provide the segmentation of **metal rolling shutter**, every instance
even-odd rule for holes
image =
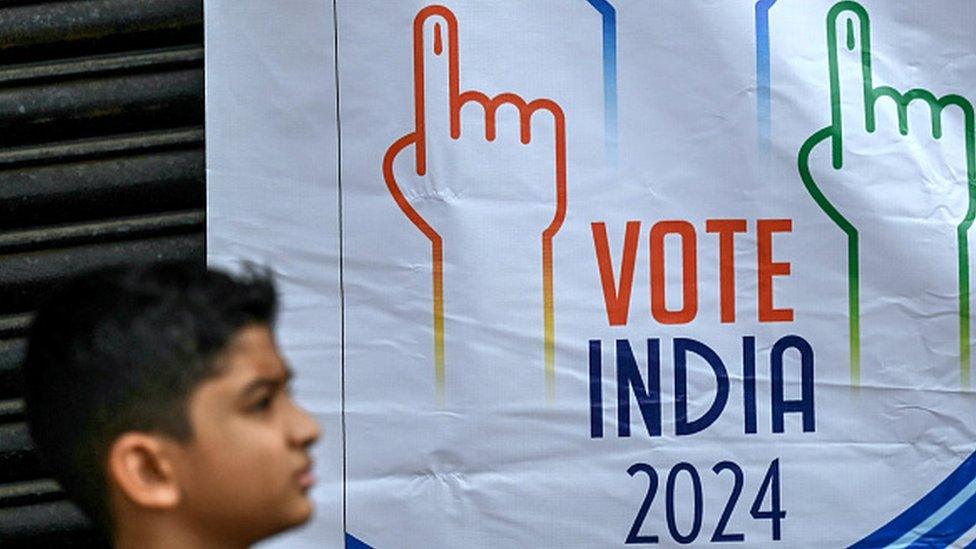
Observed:
[[[55,282],[79,270],[124,261],[142,262],[182,258],[204,261],[203,37],[201,0],[91,0],[83,1],[6,1],[0,8],[0,322],[0,545],[102,547],[87,523],[40,467],[24,423],[19,366],[24,350],[24,334],[39,296]]]

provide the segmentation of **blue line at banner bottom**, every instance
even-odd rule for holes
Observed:
[[[353,536],[347,532],[345,534],[345,549],[376,549],[371,546]]]
[[[940,547],[947,546],[962,536],[976,524],[976,459],[976,453],[973,453],[952,473],[929,493],[894,519],[867,537],[853,545],[848,549],[868,549],[895,545],[899,547],[930,547],[932,541],[937,540]]]

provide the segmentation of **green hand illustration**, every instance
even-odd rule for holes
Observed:
[[[974,134],[974,109],[967,99],[953,94],[940,97],[925,89],[915,88],[903,93],[889,86],[875,86],[873,80],[870,23],[866,10],[854,1],[841,1],[831,8],[826,19],[830,86],[831,124],[809,136],[798,152],[798,170],[806,188],[821,209],[847,235],[848,301],[851,384],[858,387],[861,381],[861,335],[862,249],[865,233],[880,235],[896,226],[899,234],[925,233],[948,235],[951,244],[915,237],[919,253],[948,246],[956,249],[951,261],[957,263],[959,352],[961,386],[968,388],[970,375],[970,310],[968,232],[976,213],[976,140]],[[902,267],[911,272],[916,265],[902,265],[894,258],[887,258],[892,271]],[[864,254],[885,254],[891,252],[880,246]],[[893,242],[887,234],[876,242]],[[920,294],[933,293],[919,284]]]

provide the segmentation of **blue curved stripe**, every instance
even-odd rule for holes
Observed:
[[[616,13],[614,6],[608,0],[587,0],[589,4],[601,14],[602,20],[603,42],[603,75],[604,97],[605,139],[609,164],[616,168],[618,156],[617,148],[618,138],[617,74],[617,46]]]
[[[373,547],[363,542],[350,534],[346,531],[345,538],[345,549],[374,549]]]
[[[915,549],[934,547],[948,547],[970,530],[976,520],[976,494],[967,500],[939,524],[912,543],[909,547]]]
[[[758,133],[758,145],[761,153],[768,153],[771,145],[771,84],[769,18],[769,12],[777,0],[759,0],[755,6],[756,62],[757,111]]]
[[[957,539],[976,524],[976,510],[970,505],[976,505],[973,501],[976,496],[970,495],[955,509],[943,509],[966,488],[976,488],[976,453],[973,453],[952,473],[924,497],[894,519],[870,535],[850,547],[850,549],[868,549],[888,546],[909,538],[914,534],[920,536],[911,543],[917,543],[931,533],[936,536],[940,529],[953,533],[958,531]],[[939,515],[940,511],[950,511],[949,516],[932,527],[925,527],[926,520]]]

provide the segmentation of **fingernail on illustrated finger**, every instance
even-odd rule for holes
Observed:
[[[441,55],[443,51],[443,42],[440,23],[435,23],[434,28],[434,51],[435,55]]]

